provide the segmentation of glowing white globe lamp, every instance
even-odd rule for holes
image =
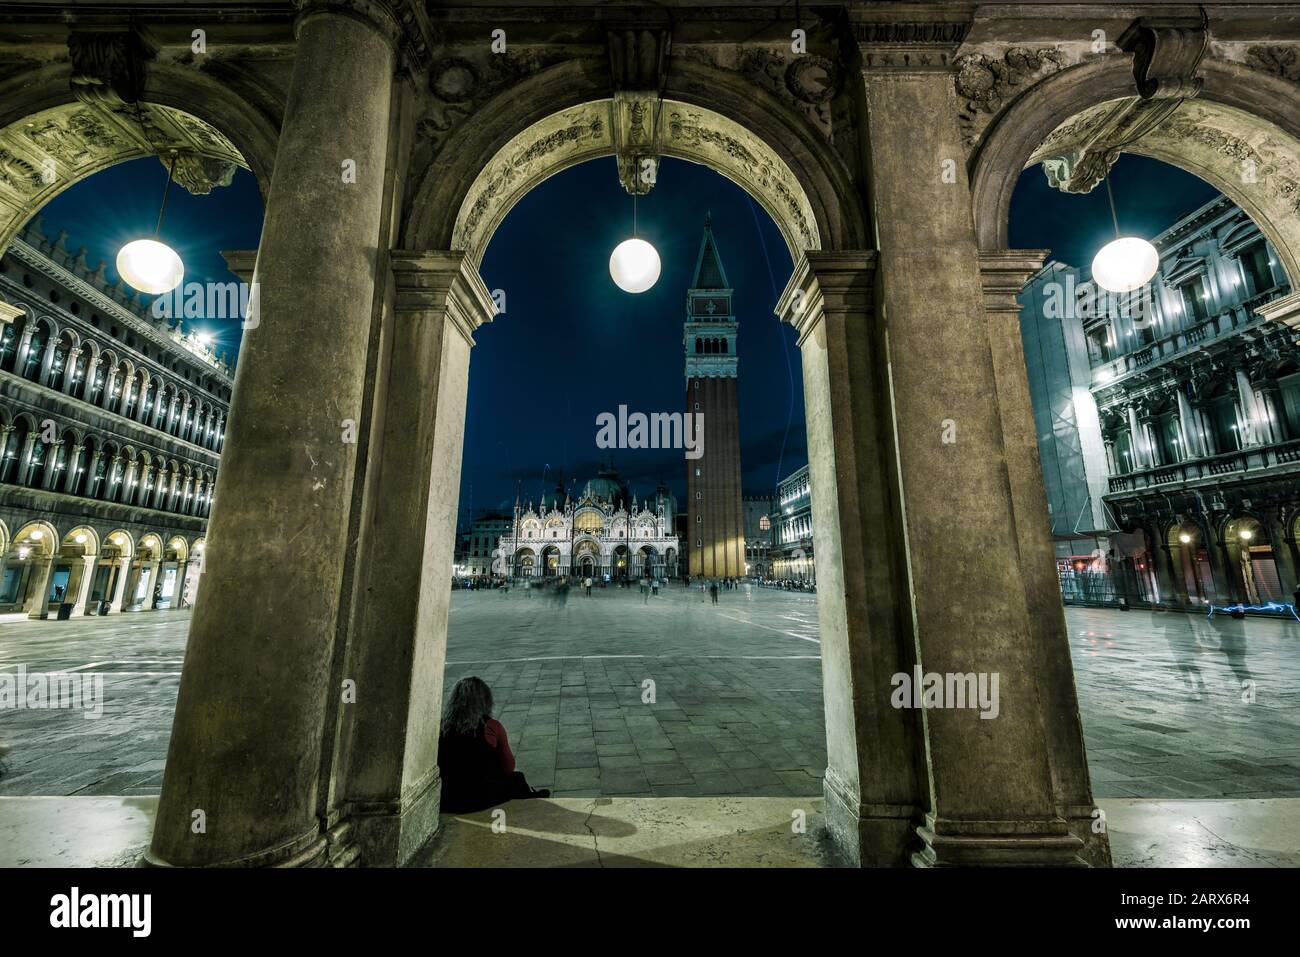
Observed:
[[[150,295],[159,295],[170,291],[181,283],[184,273],[183,264],[178,254],[170,247],[158,240],[178,155],[173,151],[167,182],[163,195],[158,219],[153,238],[135,240],[124,245],[119,252],[116,259],[117,270],[122,279],[135,289]]]
[[[1159,267],[1159,254],[1155,247],[1145,239],[1130,236],[1117,238],[1106,244],[1096,255],[1092,264],[1092,277],[1097,284],[1110,292],[1121,293],[1133,291],[1146,285],[1155,275]]]
[[[630,293],[641,293],[653,287],[659,278],[661,270],[660,256],[651,244],[639,238],[633,238],[624,241],[615,248],[610,258],[609,266],[611,277],[619,288]]]
[[[140,239],[128,243],[119,251],[116,261],[117,271],[126,282],[143,293],[155,295],[169,292],[181,283],[184,275],[184,266],[179,256],[170,246],[153,239]]]

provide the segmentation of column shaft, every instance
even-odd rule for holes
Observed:
[[[256,267],[257,326],[245,329],[230,415],[232,440],[219,472],[220,502],[209,523],[207,599],[194,610],[150,860],[179,865],[308,863],[320,860],[326,848],[316,811],[328,698],[339,694],[330,673],[338,633],[358,449],[343,436],[361,414],[374,301],[395,55],[391,37],[398,25],[376,26],[351,15],[312,5],[298,20],[298,42]],[[193,809],[205,808],[208,832],[199,838],[191,831]]]
[[[402,865],[437,828],[440,791],[437,758],[450,586],[472,332],[495,312],[491,298],[472,264],[460,253],[420,254],[392,253],[396,303],[387,367],[377,406],[366,497],[349,674],[356,681],[357,702],[350,707],[351,731],[347,757],[346,792],[364,864]],[[401,601],[377,600],[384,594],[407,596]]]

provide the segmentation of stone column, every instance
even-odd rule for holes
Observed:
[[[1177,397],[1179,422],[1186,456],[1188,459],[1202,457],[1208,454],[1205,441],[1183,388],[1179,387],[1175,390]]]
[[[46,344],[42,357],[37,381],[44,386],[48,386],[53,366],[53,361],[57,351],[58,336],[52,333]]]
[[[245,329],[231,412],[231,446],[221,462],[219,504],[209,521],[206,600],[196,607],[190,630],[165,776],[149,858],[154,863],[264,865],[319,862],[327,849],[317,815],[327,704],[341,695],[331,676],[336,639],[345,629],[340,617],[358,447],[343,440],[344,430],[362,414],[381,237],[397,38],[402,30],[382,3],[343,9],[308,1],[296,24],[297,46],[256,267],[257,327]],[[190,828],[194,808],[206,809],[208,833],[197,837]],[[256,708],[219,704],[255,700]]]
[[[33,559],[31,574],[31,582],[35,590],[29,597],[24,609],[29,619],[48,619],[49,595],[55,559],[53,553],[44,559]],[[51,542],[51,548],[58,548],[58,542]],[[42,562],[38,568],[38,561]]]
[[[97,556],[93,555],[82,556],[83,567],[78,582],[75,603],[70,613],[73,617],[85,615],[86,604],[95,573]]]
[[[914,864],[1079,864],[1084,842],[1072,835],[1056,804],[1048,712],[1057,705],[1040,685],[1042,655],[1037,621],[1032,624],[1019,552],[1017,504],[998,386],[997,363],[991,351],[959,111],[951,70],[956,42],[943,27],[912,33],[892,25],[857,23],[865,82],[870,209],[881,257],[876,305],[885,317],[910,585],[895,592],[895,600],[911,607],[919,670],[934,675],[974,675],[991,695],[992,681],[998,680],[997,711],[969,706],[922,709],[931,800]]]
[[[165,415],[160,427],[163,432],[172,433],[172,425],[176,417],[176,407],[179,399],[178,395],[173,394],[167,405]]]
[[[127,580],[130,576],[131,557],[123,557],[118,560],[117,576],[113,588],[109,612],[119,614],[122,610],[122,606]]]
[[[1085,843],[1084,859],[1097,866],[1111,865],[1107,835],[1093,832],[1095,805],[1092,795],[1067,629],[1056,566],[1056,550],[1051,531],[1021,333],[1018,295],[1028,280],[1040,267],[1047,252],[1035,250],[1010,250],[980,255],[988,336],[993,361],[1007,469],[1014,512],[1014,524],[1019,563],[1035,650],[1039,653],[1039,687],[1047,702],[1045,720],[1057,812],[1069,822],[1071,832]]]
[[[138,467],[138,461],[133,458],[128,461],[121,480],[120,489],[118,500],[124,504],[129,505],[133,504],[135,489],[135,478]]]
[[[1239,398],[1240,418],[1243,426],[1240,440],[1242,449],[1263,444],[1267,435],[1267,423],[1260,412],[1252,383],[1244,370],[1239,368],[1234,371]]]
[[[823,567],[817,606],[821,644],[828,755],[824,784],[826,825],[840,853],[851,863],[867,866],[904,866],[927,800],[913,757],[921,750],[921,721],[914,712],[890,707],[892,676],[909,673],[914,661],[910,620],[901,597],[907,593],[900,503],[892,476],[896,473],[894,426],[885,357],[885,322],[874,305],[875,252],[805,252],[777,306],[777,315],[797,328],[802,359],[815,535]]]
[[[115,369],[109,369],[105,371],[104,386],[100,401],[101,407],[107,410],[111,407],[116,380],[116,373]]]
[[[17,454],[10,460],[9,453],[9,448],[14,430],[14,425],[5,425],[0,428],[0,482],[9,481],[8,475],[9,471],[9,462],[14,461],[17,466]]]
[[[139,505],[146,508],[151,507],[151,502],[153,494],[153,480],[154,466],[146,463],[143,473],[140,478],[141,491],[138,500]]]
[[[1146,452],[1145,430],[1138,418],[1136,408],[1132,403],[1126,406],[1127,421],[1129,425],[1131,461],[1129,467],[1131,471],[1141,471],[1150,465]]]
[[[396,297],[386,382],[381,381],[370,455],[349,673],[356,680],[357,704],[349,706],[351,724],[345,791],[365,865],[402,865],[437,828],[440,790],[437,754],[450,589],[472,332],[496,313],[493,302],[474,265],[460,252],[392,253]],[[383,594],[405,595],[408,601],[377,600]]]
[[[73,445],[67,464],[62,491],[68,494],[73,494],[77,477],[77,469],[79,465],[81,453],[85,450],[83,445]]]
[[[65,441],[60,439],[47,445],[46,454],[41,482],[41,488],[48,490],[54,490],[58,473],[58,467],[59,454],[63,447]]]
[[[95,481],[99,465],[102,460],[103,454],[102,449],[97,448],[88,464],[86,484],[83,494],[87,497],[95,498],[98,490],[95,487]]]
[[[154,610],[154,593],[162,563],[162,559],[155,559],[149,563],[147,582],[144,594],[144,606],[141,610]]]
[[[83,353],[82,348],[70,348],[66,363],[64,378],[62,384],[62,391],[66,394],[71,395],[75,387],[74,382],[76,376],[78,365],[78,360]]]
[[[28,475],[36,442],[39,438],[39,431],[33,431],[28,434],[26,443],[19,457],[19,470],[15,478],[16,484],[28,486]]]

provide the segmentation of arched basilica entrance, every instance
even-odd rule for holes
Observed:
[[[615,23],[596,4],[570,3],[562,26],[548,9],[493,11],[507,46],[495,52],[471,4],[305,2],[294,23],[267,15],[254,44],[227,47],[219,74],[188,54],[190,17],[149,24],[152,47],[127,22],[91,41],[49,18],[42,62],[17,64],[0,85],[0,126],[81,94],[174,106],[217,123],[268,184],[265,229],[256,260],[258,308],[244,337],[205,560],[204,599],[195,609],[150,859],[161,864],[404,863],[437,828],[439,787],[436,749],[467,380],[474,331],[495,309],[476,267],[495,226],[531,185],[577,161],[613,154],[627,189],[646,192],[660,155],[706,163],[747,189],[778,223],[797,263],[777,310],[798,332],[807,410],[828,752],[825,823],[847,860],[869,864],[1109,862],[1105,833],[1097,833],[1059,596],[1045,585],[1050,545],[1016,321],[1015,295],[1041,254],[1004,249],[1009,183],[1071,114],[1114,98],[1146,105],[1201,90],[1163,118],[1180,159],[1212,179],[1210,152],[1260,151],[1268,195],[1236,189],[1295,272],[1295,242],[1279,206],[1294,194],[1300,79],[1272,49],[1293,26],[1269,19],[1146,24],[1092,49],[1085,40],[1103,14],[1082,5],[1033,16],[1008,7],[982,18],[911,4],[852,6],[807,20],[808,51],[793,52],[784,13],[735,14],[691,31],[692,8]],[[917,712],[890,705],[893,676],[910,675],[919,655],[928,673],[1001,675],[998,720],[959,708]],[[1296,323],[1296,296],[1269,307],[1275,319]],[[1093,140],[1056,135],[1080,159]],[[195,839],[193,809],[204,808],[208,833]],[[108,43],[116,56],[85,56],[91,43]],[[1232,43],[1210,45],[1215,32],[1232,28]]]

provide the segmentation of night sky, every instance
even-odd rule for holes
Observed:
[[[745,492],[770,492],[777,480],[807,463],[799,356],[792,329],[777,322],[772,310],[793,266],[786,245],[768,214],[740,188],[706,167],[670,159],[663,161],[655,189],[637,201],[638,234],[657,246],[664,269],[655,288],[638,296],[619,291],[608,274],[609,252],[632,232],[633,201],[618,184],[613,157],[568,169],[534,188],[506,217],[489,245],[481,270],[489,289],[504,290],[507,311],[479,330],[472,356],[461,494],[461,517],[513,501],[517,487],[534,502],[562,476],[576,492],[610,454],[595,447],[596,415],[626,404],[630,411],[680,411],[684,404],[682,322],[706,211],[711,219],[740,322],[740,408]],[[66,228],[70,250],[84,244],[91,267],[102,257],[113,281],[115,252],[124,241],[152,235],[166,175],[163,165],[151,157],[113,167],[64,192],[42,211],[47,236]],[[220,250],[256,248],[263,209],[253,176],[241,169],[232,185],[201,198],[172,187],[161,237],[177,248],[186,264],[186,280],[230,282]],[[1021,175],[1012,203],[1009,239],[1012,248],[1046,248],[1067,264],[1086,266],[1113,232],[1104,188],[1079,196],[1051,190],[1038,166]],[[1125,154],[1111,173],[1122,232],[1150,237],[1216,196],[1218,191],[1191,175],[1156,161]],[[639,498],[651,495],[661,476],[684,501],[684,461],[679,451],[615,450],[612,460]],[[197,322],[216,337],[217,348],[238,349],[238,322]]]
[[[115,262],[118,251],[129,240],[153,237],[169,172],[157,158],[148,157],[113,166],[72,187],[52,200],[42,211],[42,231],[53,240],[61,229],[67,231],[66,247],[75,254],[80,245],[87,247],[86,260],[92,269],[103,259],[110,284],[118,279]],[[204,196],[194,196],[174,183],[169,191],[160,239],[175,248],[185,266],[185,282],[229,282],[238,280],[226,267],[220,251],[257,249],[264,211],[254,176],[240,168],[231,184]],[[195,328],[213,334],[213,349],[227,351],[232,359],[237,354],[241,330],[238,319],[194,322]]]

